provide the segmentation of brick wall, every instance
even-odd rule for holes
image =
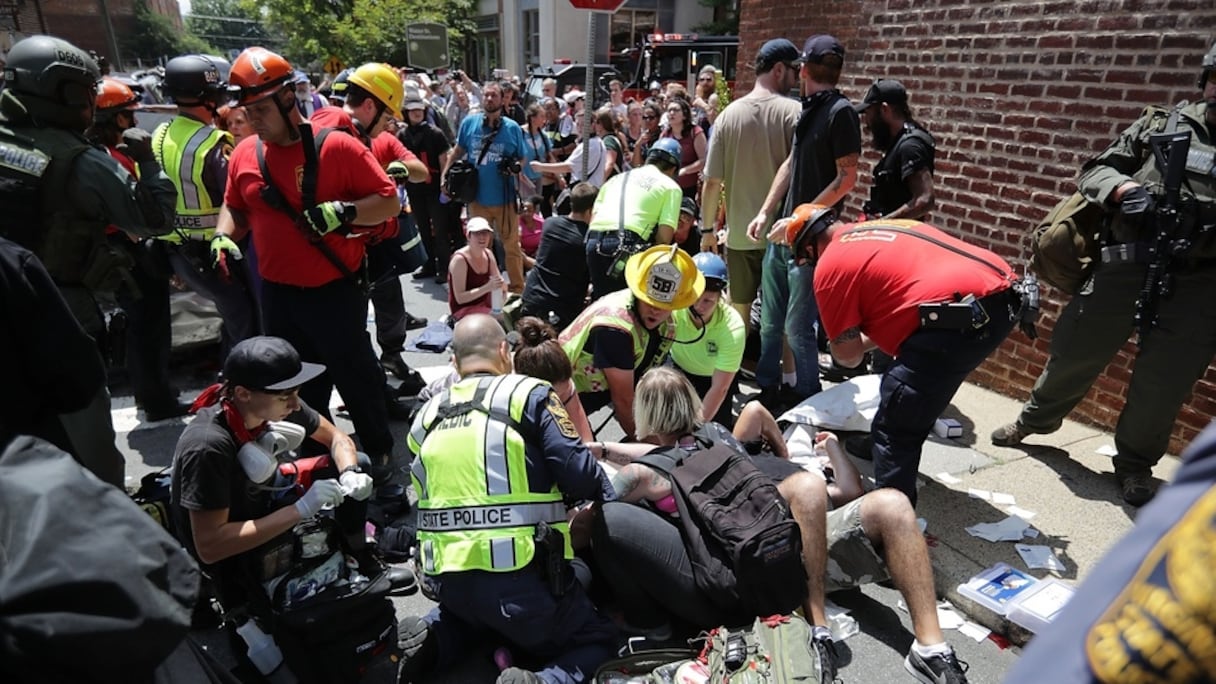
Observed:
[[[1102,149],[1146,106],[1199,98],[1195,85],[1202,56],[1216,37],[1216,4],[1209,0],[1085,0],[1076,2],[1011,0],[851,0],[772,3],[765,0],[741,0],[739,91],[747,92],[754,77],[749,66],[763,41],[783,35],[799,45],[811,33],[832,33],[848,50],[841,89],[856,102],[875,77],[899,78],[908,88],[914,115],[938,140],[934,224],[1021,263],[1028,227],[1074,188],[1079,165]],[[1022,400],[1043,368],[1050,331],[1066,297],[1046,288],[1040,340],[1033,344],[1016,331],[970,380]],[[1072,417],[1112,430],[1123,404],[1135,348],[1130,342],[1115,358]],[[1210,367],[1180,413],[1169,449],[1176,454],[1216,415],[1216,368]],[[850,201],[855,209],[871,183],[867,168],[879,155],[869,148],[863,152],[863,172]]]

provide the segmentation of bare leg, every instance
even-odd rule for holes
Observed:
[[[826,575],[826,510],[827,492],[824,480],[802,471],[788,477],[778,485],[778,490],[790,505],[792,515],[799,526],[803,545],[804,566],[807,574],[808,597],[803,607],[805,615],[813,625],[827,625],[824,604],[824,579]]]
[[[906,496],[897,490],[888,488],[874,491],[862,497],[861,520],[863,529],[887,564],[891,577],[907,603],[916,639],[923,647],[944,642],[936,611],[936,597],[931,566],[923,536],[917,525],[914,511]]]

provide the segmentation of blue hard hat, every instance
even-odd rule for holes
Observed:
[[[681,160],[682,152],[679,142],[672,138],[661,138],[652,145],[646,155],[646,163],[656,160],[662,160],[677,168],[681,165]]]
[[[692,257],[697,268],[704,276],[707,290],[720,291],[725,288],[728,282],[728,274],[726,264],[722,258],[713,252],[701,252]]]

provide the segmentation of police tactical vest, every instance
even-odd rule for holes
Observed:
[[[209,239],[214,233],[220,207],[213,203],[210,191],[205,185],[203,177],[207,159],[217,145],[229,144],[229,134],[186,116],[177,116],[172,121],[160,124],[153,134],[152,148],[157,160],[175,186],[177,197],[175,216],[175,231],[161,238],[173,242],[179,242],[183,239]]]
[[[91,151],[97,153],[83,136],[63,129],[22,126],[0,129],[0,213],[4,217],[3,234],[37,255],[57,284],[84,287],[92,291],[114,291],[130,280],[129,270],[132,264],[129,256],[109,246],[105,237],[106,221],[82,215],[65,197],[74,164],[81,155]]]
[[[566,558],[573,557],[562,496],[555,484],[547,493],[530,491],[525,454],[527,442],[536,443],[538,426],[525,424],[523,414],[532,391],[546,384],[533,378],[513,374],[502,376],[473,376],[459,381],[446,392],[430,400],[420,411],[407,440],[416,457],[410,472],[418,497],[418,528],[419,564],[427,575],[473,570],[509,572],[525,568],[535,556],[534,527],[542,521],[566,537]]]
[[[662,338],[657,351],[647,360],[646,355],[650,332],[643,329],[640,323],[635,320],[632,308],[633,296],[629,290],[622,290],[604,296],[581,313],[561,334],[559,341],[573,365],[573,382],[578,393],[608,391],[607,380],[603,370],[594,365],[594,349],[587,346],[592,329],[599,327],[613,328],[628,333],[632,339],[636,378],[652,367],[661,365],[671,347],[675,336],[675,325],[670,316],[653,332]]]

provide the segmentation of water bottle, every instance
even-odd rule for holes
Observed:
[[[491,292],[491,313],[498,316],[502,311],[504,300],[504,295],[502,287],[496,287]],[[502,271],[501,276],[504,283],[509,285],[509,277],[507,271]]]
[[[250,619],[237,628],[237,632],[247,644],[247,656],[259,672],[264,675],[268,675],[276,670],[283,662],[283,655],[271,636],[262,631],[255,621]]]

